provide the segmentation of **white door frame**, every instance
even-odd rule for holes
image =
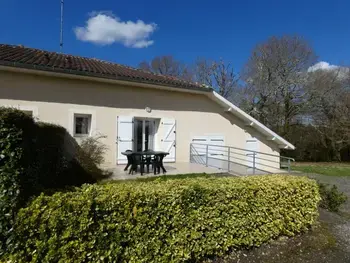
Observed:
[[[157,119],[156,118],[152,118],[136,117],[135,115],[134,120],[134,121],[137,120],[142,122],[142,151],[146,150],[145,149],[146,132],[145,134],[146,126],[146,121],[153,121],[154,123],[152,127],[153,139],[152,143],[153,143],[152,147],[149,146],[151,145],[147,145],[153,150],[154,150],[156,143],[155,137],[156,133],[155,128],[156,127],[155,123]],[[132,135],[135,136],[135,135],[136,134]],[[134,140],[133,140],[134,142],[136,141]],[[148,142],[149,143],[149,139]]]

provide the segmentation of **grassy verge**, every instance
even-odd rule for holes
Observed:
[[[292,170],[300,171],[306,173],[313,173],[326,175],[331,176],[350,176],[350,163],[296,163],[292,165]]]

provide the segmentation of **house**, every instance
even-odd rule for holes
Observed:
[[[106,136],[103,142],[109,147],[105,165],[110,167],[127,162],[122,152],[128,149],[138,150],[157,149],[169,152],[164,162],[189,162],[192,149],[196,144],[205,145],[231,146],[251,152],[256,151],[264,155],[259,165],[270,162],[269,167],[279,168],[279,149],[294,149],[293,145],[266,127],[208,87],[172,77],[159,75],[96,59],[62,54],[20,46],[0,45],[0,105],[15,107],[27,112],[42,121],[63,125],[77,140],[96,134],[102,134]],[[236,163],[251,162],[252,157],[243,151]],[[198,158],[207,158],[204,148],[194,148]],[[218,148],[211,151],[211,156],[216,156],[220,159],[225,159]]]

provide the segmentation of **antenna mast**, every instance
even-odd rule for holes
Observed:
[[[64,4],[64,0],[61,0],[61,13],[60,28],[60,53],[62,53],[63,45],[63,18]]]

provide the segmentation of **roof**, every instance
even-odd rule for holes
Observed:
[[[27,68],[65,73],[78,75],[82,75],[103,78],[118,80],[123,80],[140,83],[141,82],[156,85],[164,85],[179,88],[206,91],[210,92],[211,89],[201,84],[183,80],[175,77],[156,74],[138,69],[110,62],[104,61],[94,58],[81,57],[53,52],[21,46],[0,44],[0,65]]]

